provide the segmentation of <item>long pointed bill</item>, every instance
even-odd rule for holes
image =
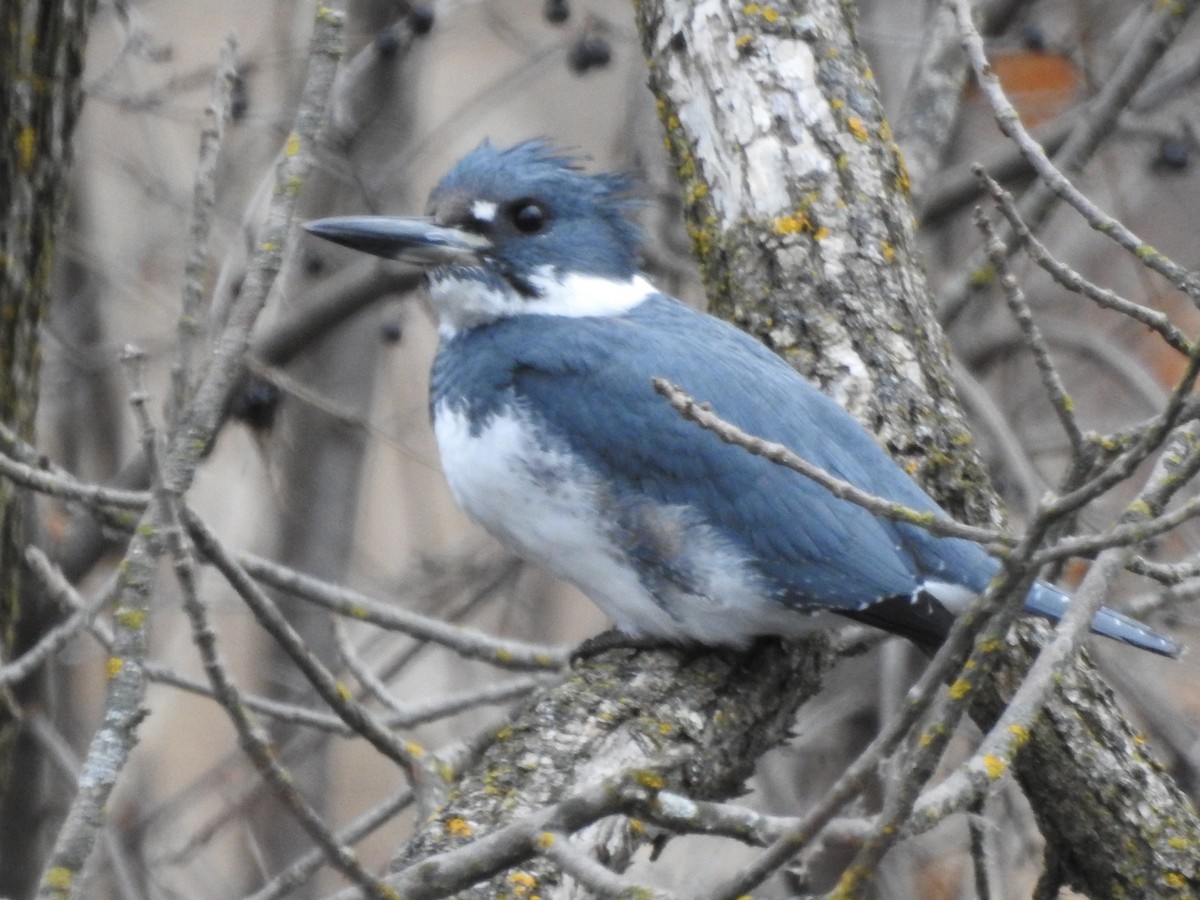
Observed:
[[[427,219],[365,216],[350,216],[320,219],[304,223],[302,227],[316,236],[363,252],[425,268],[456,264],[471,265],[478,262],[481,254],[492,245],[486,237],[466,231],[436,225]]]

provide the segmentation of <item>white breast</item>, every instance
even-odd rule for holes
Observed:
[[[467,415],[443,402],[434,410],[434,426],[447,482],[457,503],[486,530],[523,557],[538,564],[586,593],[624,633],[717,645],[744,645],[758,635],[800,633],[813,628],[812,618],[796,610],[784,609],[763,595],[760,581],[729,545],[704,526],[687,535],[698,558],[704,560],[703,589],[696,592],[669,591],[669,596],[653,597],[613,539],[613,532],[599,510],[597,477],[562,448],[547,446],[545,434],[537,441],[528,420],[516,413],[494,415],[473,435]]]
[[[495,415],[473,436],[466,414],[441,404],[434,411],[434,427],[447,483],[457,503],[488,532],[523,556],[583,590],[625,631],[632,633],[660,633],[672,631],[670,617],[654,602],[603,530],[596,508],[594,479],[565,453],[544,447],[532,436],[528,422],[515,415]]]

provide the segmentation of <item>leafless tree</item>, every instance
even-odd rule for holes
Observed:
[[[1098,603],[1132,609],[1187,642],[1196,583],[1196,327],[1200,282],[1183,260],[1194,251],[1196,36],[1190,1],[1137,9],[1049,2],[917,3],[518,2],[261,4],[235,11],[154,3],[23,0],[4,8],[4,290],[0,305],[0,590],[5,788],[0,821],[0,893],[49,897],[511,896],[1060,896],[1194,896],[1200,883],[1194,660],[1166,661],[1082,641]],[[840,400],[962,524],[1004,560],[1004,571],[931,661],[861,628],[741,652],[618,649],[569,665],[570,647],[603,625],[584,602],[479,535],[446,502],[424,418],[424,377],[434,337],[416,303],[417,274],[305,242],[294,223],[307,215],[419,208],[423,192],[457,155],[488,133],[500,143],[542,133],[593,150],[598,165],[635,170],[647,186],[645,264],[661,286],[739,324]],[[1038,571],[1073,584],[1073,610],[1057,630],[1017,621],[1011,601]],[[818,480],[786,451],[734,430],[699,398],[658,382],[663,408]]]

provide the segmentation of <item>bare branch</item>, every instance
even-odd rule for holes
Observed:
[[[723,440],[808,477],[837,497],[862,507],[875,515],[921,528],[935,535],[961,538],[983,544],[987,549],[1001,552],[1016,540],[998,531],[958,523],[946,517],[918,511],[864,491],[812,464],[782,445],[750,435],[719,417],[704,403],[696,400],[666,379],[656,378],[653,383],[655,390],[662,396],[683,416],[715,434]]]

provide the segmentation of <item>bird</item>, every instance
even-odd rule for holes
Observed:
[[[455,502],[501,543],[584,592],[626,636],[671,644],[744,647],[761,637],[793,637],[833,623],[832,614],[885,629],[931,651],[942,643],[955,619],[998,573],[1001,563],[977,544],[876,515],[805,477],[727,443],[679,415],[654,391],[653,379],[665,378],[745,432],[785,446],[819,468],[874,495],[944,519],[947,515],[852,416],[769,348],[729,323],[690,307],[657,289],[639,269],[641,234],[635,220],[636,182],[623,174],[586,172],[579,159],[544,138],[500,148],[486,140],[455,163],[431,192],[426,217],[345,216],[308,221],[303,227],[318,238],[421,268],[440,339],[430,378],[430,411],[444,475]],[[1091,622],[1093,632],[1163,656],[1178,656],[1177,643],[1119,612],[1101,607]],[[1024,611],[1056,622],[1064,614],[1070,596],[1045,581],[1036,581],[1024,599]]]

